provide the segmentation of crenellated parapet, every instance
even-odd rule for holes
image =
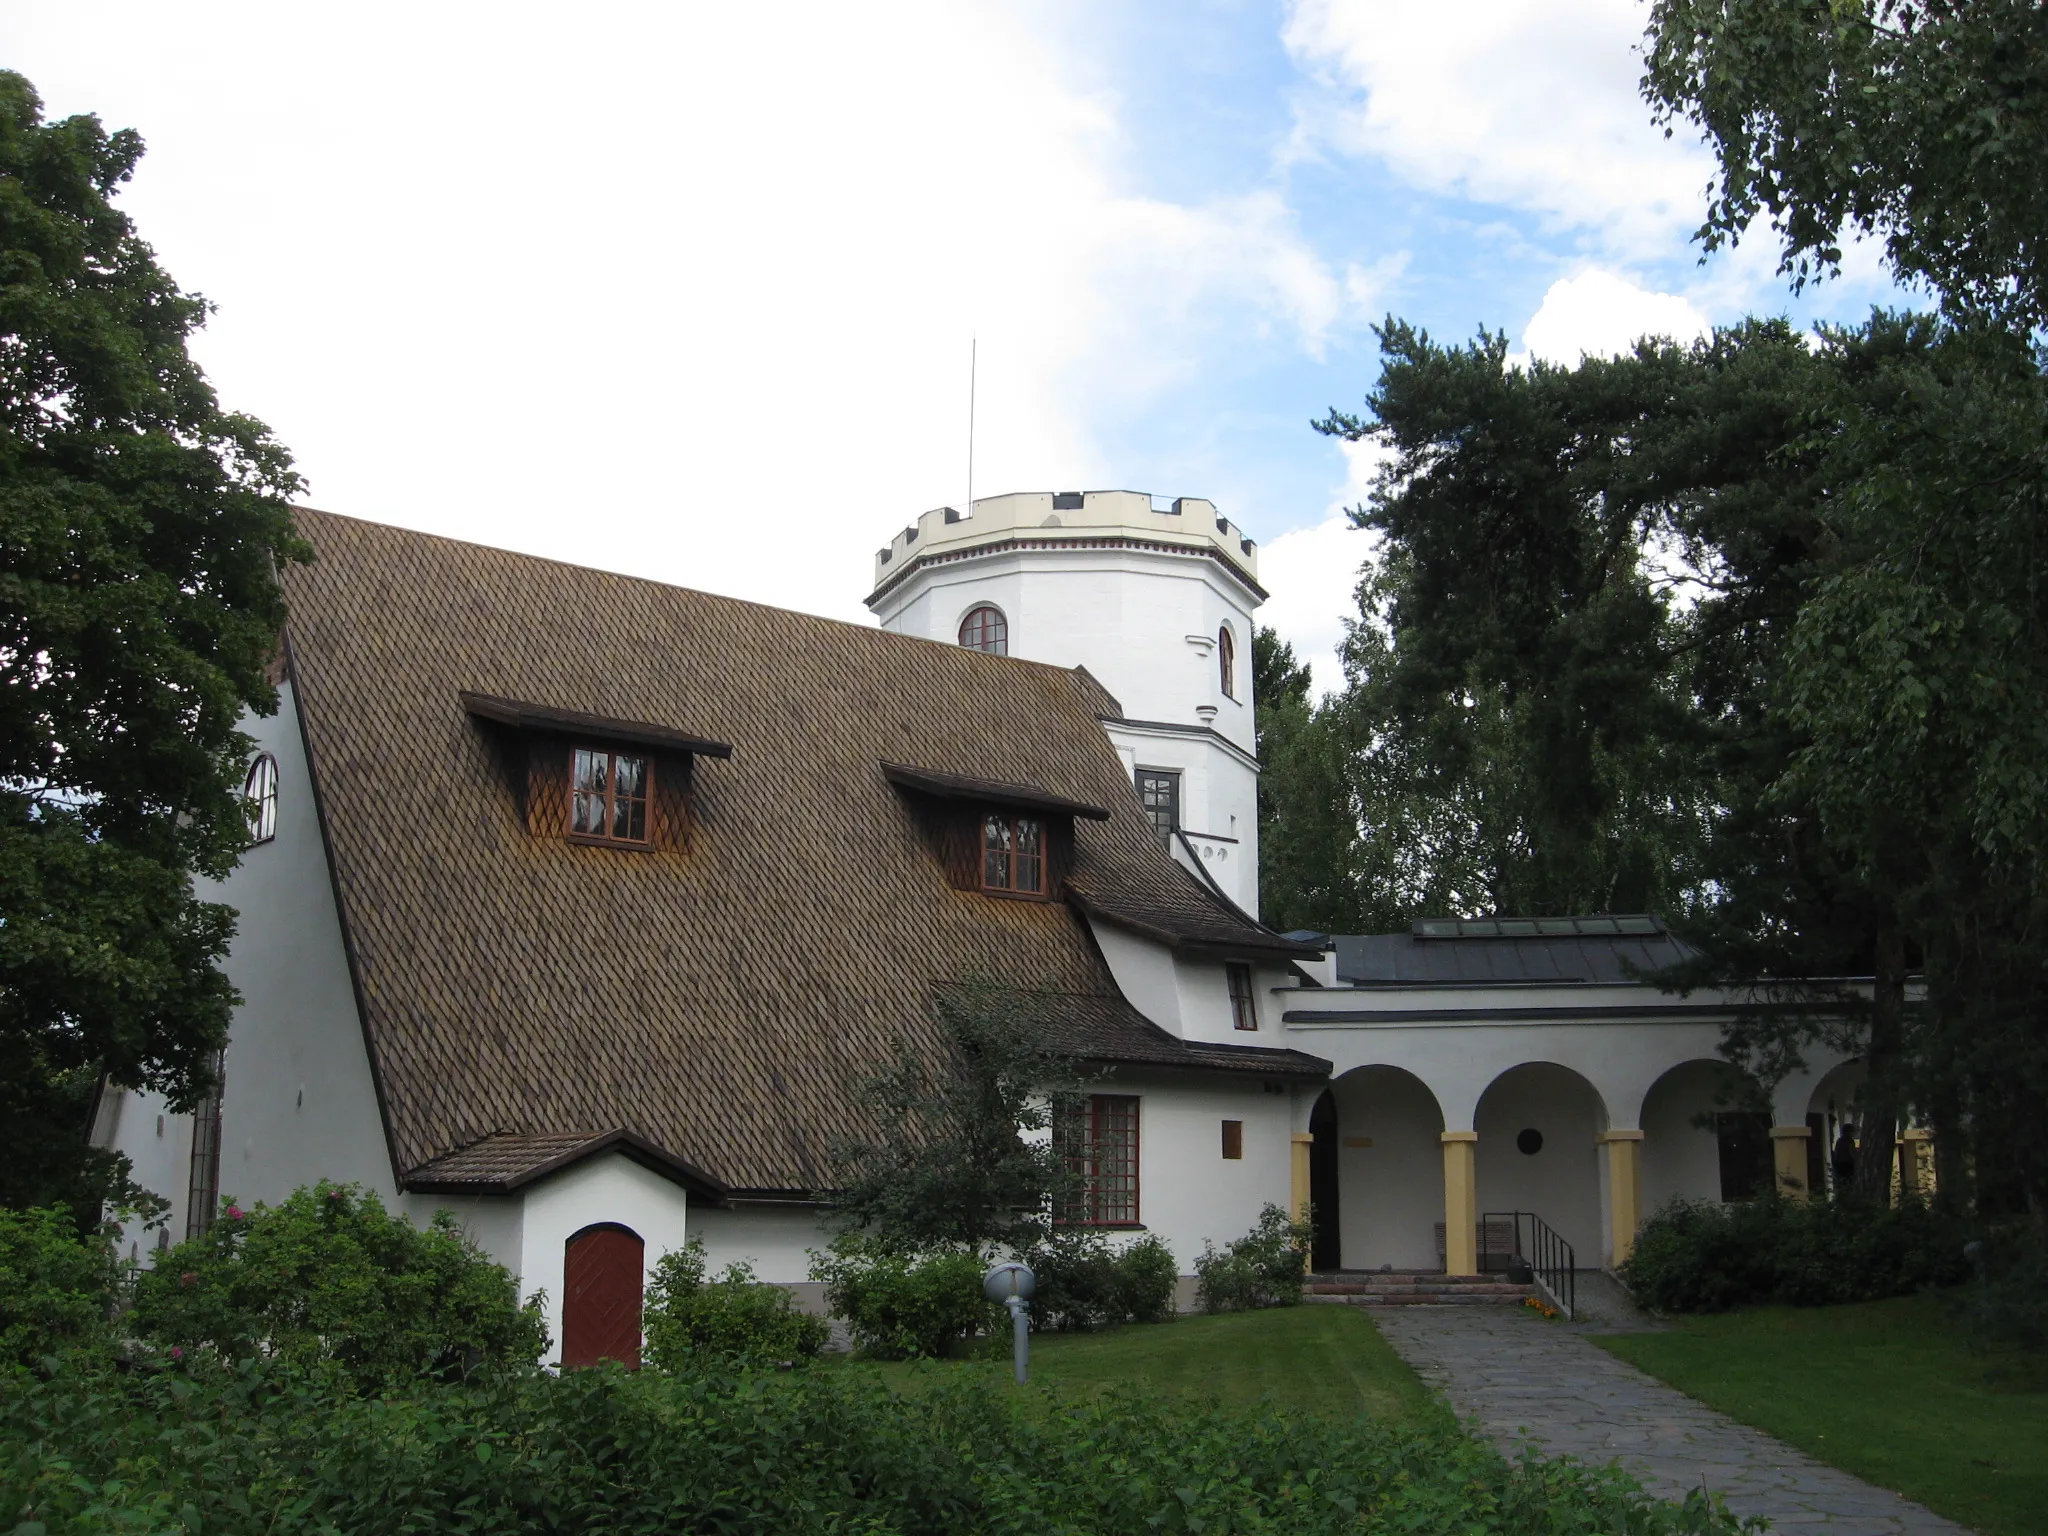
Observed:
[[[975,499],[970,517],[949,506],[928,510],[877,552],[871,606],[918,568],[939,560],[956,559],[998,548],[1086,548],[1118,543],[1213,558],[1261,601],[1266,595],[1258,580],[1257,545],[1204,498],[1183,497],[1161,504],[1145,493],[1113,490],[1082,492],[1022,492]]]

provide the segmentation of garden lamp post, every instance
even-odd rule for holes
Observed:
[[[1035,1278],[1031,1269],[1022,1263],[1007,1262],[993,1266],[985,1277],[984,1292],[988,1299],[1004,1304],[1010,1312],[1013,1325],[1013,1350],[1015,1378],[1020,1385],[1026,1383],[1029,1349],[1028,1301],[1035,1292]]]

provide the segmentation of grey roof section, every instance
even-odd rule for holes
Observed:
[[[1336,975],[1342,985],[1385,986],[1439,983],[1626,983],[1695,955],[1695,949],[1661,929],[1649,935],[1617,934],[1538,935],[1518,937],[1441,937],[1410,933],[1334,937]]]

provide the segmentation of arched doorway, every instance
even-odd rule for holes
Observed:
[[[570,1237],[565,1245],[562,1360],[563,1368],[585,1368],[605,1359],[617,1360],[630,1369],[640,1368],[645,1243],[638,1234],[625,1227],[607,1223],[585,1228]]]
[[[1574,1070],[1541,1060],[1517,1065],[1495,1078],[1481,1097],[1475,1112],[1478,1213],[1532,1211],[1574,1247],[1581,1267],[1599,1268],[1603,1252],[1600,1152],[1595,1137],[1607,1126],[1604,1104],[1590,1082]]]
[[[1436,1097],[1423,1081],[1403,1068],[1371,1064],[1339,1076],[1326,1095],[1333,1110],[1338,1257],[1343,1268],[1433,1271],[1443,1267],[1434,1236],[1444,1211],[1441,1135],[1445,1124]]]
[[[1816,1193],[1825,1190],[1830,1196],[1840,1193],[1843,1173],[1852,1175],[1863,1154],[1862,1118],[1857,1109],[1858,1094],[1867,1075],[1866,1063],[1858,1057],[1836,1065],[1817,1082],[1809,1098],[1806,1122],[1810,1129],[1809,1163]],[[1875,1148],[1873,1155],[1888,1159],[1893,1155],[1892,1147]],[[1842,1146],[1845,1131],[1848,1135],[1849,1146]]]
[[[1310,1156],[1310,1193],[1312,1228],[1311,1267],[1316,1272],[1334,1271],[1342,1268],[1342,1248],[1340,1224],[1339,1136],[1334,1095],[1325,1089],[1312,1109],[1309,1125],[1312,1141]]]
[[[1640,1122],[1643,1131],[1640,1212],[1646,1217],[1675,1199],[1712,1202],[1750,1199],[1769,1190],[1774,1175],[1769,1115],[1757,1107],[1764,1100],[1754,1084],[1727,1061],[1704,1057],[1676,1065],[1662,1074],[1645,1095]]]

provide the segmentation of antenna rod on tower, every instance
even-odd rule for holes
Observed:
[[[973,517],[973,481],[976,386],[978,366],[978,337],[972,337],[970,356],[970,404],[967,463],[967,495],[964,516]]]

